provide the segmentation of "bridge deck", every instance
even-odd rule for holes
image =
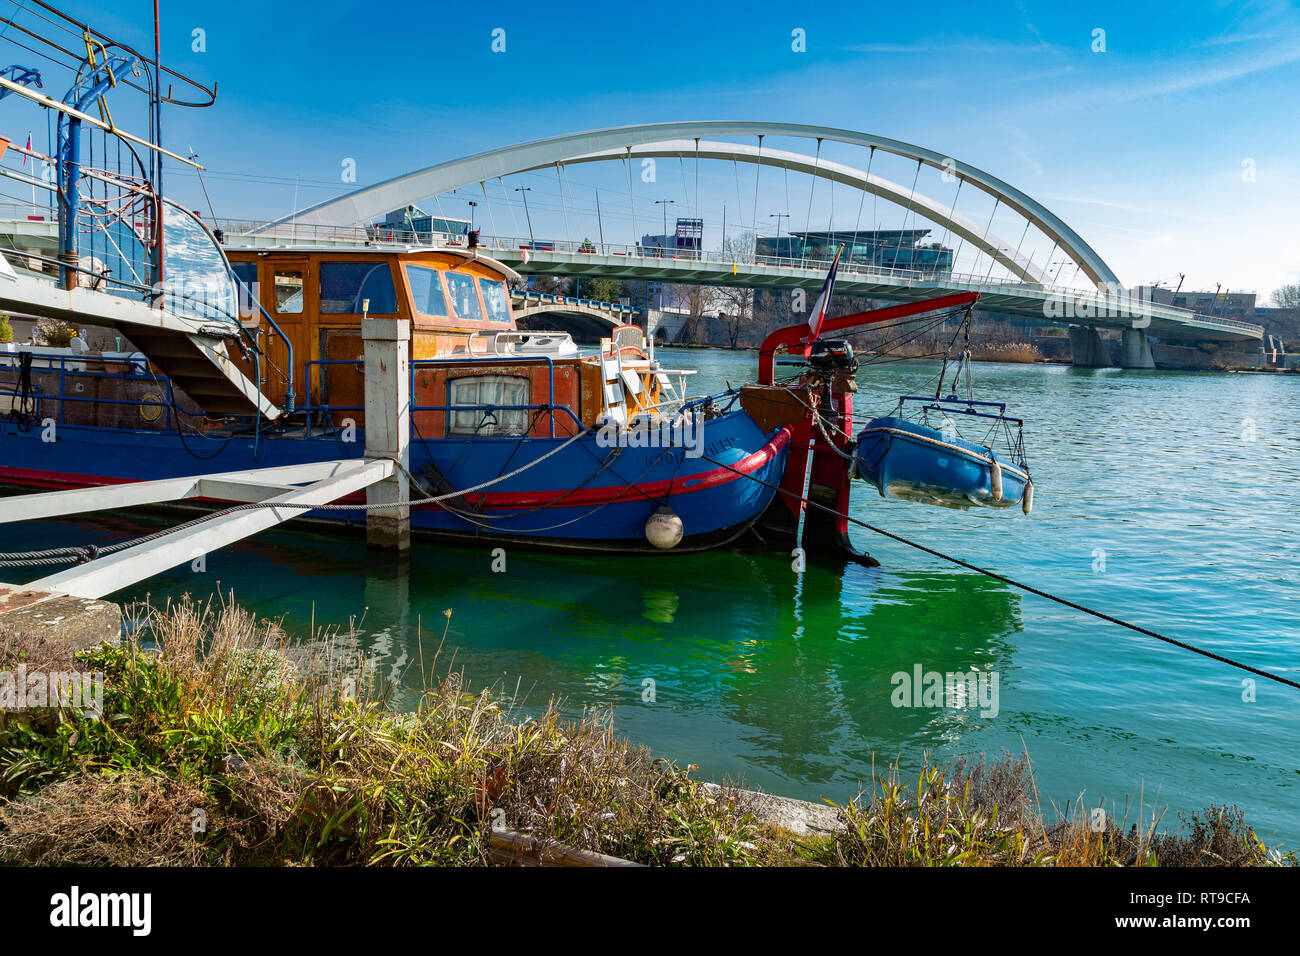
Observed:
[[[1145,328],[1149,334],[1171,341],[1259,342],[1264,338],[1262,326],[1120,295],[1109,295],[1092,288],[1073,288],[957,274],[937,278],[905,269],[864,270],[852,263],[842,263],[835,288],[840,293],[906,302],[956,291],[979,291],[982,309],[1043,320],[1054,324],[1112,328]],[[578,243],[511,237],[481,237],[480,245],[484,252],[524,274],[577,276],[769,289],[819,289],[830,261],[754,257],[738,263],[716,251],[702,251],[696,258],[648,255],[641,246],[604,244],[596,251]],[[228,236],[253,245],[355,245],[363,241],[379,246],[389,244],[367,237],[363,226],[299,226],[300,235],[272,234],[247,236],[247,223],[224,223]],[[23,238],[13,246],[38,246],[49,224],[14,220],[0,222],[0,237]],[[614,313],[611,303],[584,302],[572,311]],[[417,237],[405,236],[396,245],[409,245]],[[574,304],[572,298],[558,308]]]

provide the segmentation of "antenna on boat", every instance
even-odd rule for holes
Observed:
[[[164,159],[160,151],[153,151],[154,164],[153,189],[157,199],[155,221],[156,254],[154,258],[152,279],[156,288],[161,288],[165,272],[164,260],[165,256],[163,237],[163,175]],[[163,144],[161,129],[161,105],[162,99],[160,57],[160,20],[158,0],[153,1],[154,29],[154,79],[152,95],[152,139],[160,149]]]
[[[215,211],[211,202],[210,196],[206,188],[206,184],[203,178],[201,167],[195,167],[199,170],[197,174],[203,192],[208,205],[214,229],[216,225],[216,220]],[[189,157],[190,161],[198,159],[198,155],[193,149],[192,144],[189,148]]]

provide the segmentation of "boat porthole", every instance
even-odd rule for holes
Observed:
[[[140,405],[139,411],[141,418],[147,422],[154,422],[161,416],[162,409],[159,405],[155,404]],[[161,396],[155,393],[150,392],[142,396],[141,401],[151,403],[161,403],[163,400]]]

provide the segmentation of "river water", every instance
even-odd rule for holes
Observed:
[[[795,571],[788,556],[722,552],[654,559],[589,558],[510,552],[504,572],[493,572],[489,553],[417,544],[406,576],[367,555],[359,541],[289,526],[209,556],[202,575],[185,567],[115,597],[120,600],[212,594],[218,587],[301,635],[312,626],[355,624],[384,669],[413,701],[453,610],[438,669],[454,662],[476,686],[497,685],[536,709],[555,696],[572,712],[608,707],[620,731],[712,779],[733,779],[791,796],[844,801],[877,769],[894,760],[915,769],[923,758],[1028,751],[1045,807],[1100,803],[1134,824],[1138,802],[1176,815],[1216,803],[1239,804],[1265,841],[1295,849],[1300,838],[1300,692],[1251,675],[1079,613],[861,530],[852,536],[882,567]],[[1057,366],[980,365],[976,369],[976,397],[1001,401],[1026,419],[1026,443],[1036,487],[1035,512],[955,511],[881,499],[868,485],[854,487],[854,514],[886,529],[1084,604],[1266,670],[1300,680],[1300,430],[1300,377],[1075,369]],[[998,677],[997,707],[897,707],[896,675],[980,670]],[[0,529],[0,550],[71,543],[153,529],[160,519],[115,517]],[[937,368],[929,362],[876,365],[859,372],[858,418],[887,411],[899,394],[933,390]],[[696,392],[753,380],[754,353],[664,349],[659,356],[675,366],[697,368]]]

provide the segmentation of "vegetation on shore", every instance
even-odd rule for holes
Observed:
[[[1160,833],[1155,818],[1126,832],[1113,822],[1097,829],[1079,808],[1054,825],[1044,824],[1027,762],[1021,758],[943,768],[928,764],[913,783],[891,767],[858,799],[838,809],[840,828],[832,834],[800,837],[754,819],[739,791],[706,787],[690,773],[617,736],[604,715],[567,720],[554,705],[532,719],[519,716],[511,699],[491,692],[470,693],[455,671],[425,689],[414,713],[389,707],[351,635],[294,646],[274,623],[256,620],[233,604],[201,605],[187,600],[145,615],[146,642],[75,653],[53,641],[0,630],[0,670],[102,671],[106,678],[102,720],[50,709],[5,715],[0,727],[0,864],[107,865],[363,865],[487,863],[493,825],[650,865],[1263,865],[1295,862],[1265,848],[1235,810],[1215,809],[1191,819],[1180,835]],[[438,669],[434,660],[415,662],[426,675]]]

